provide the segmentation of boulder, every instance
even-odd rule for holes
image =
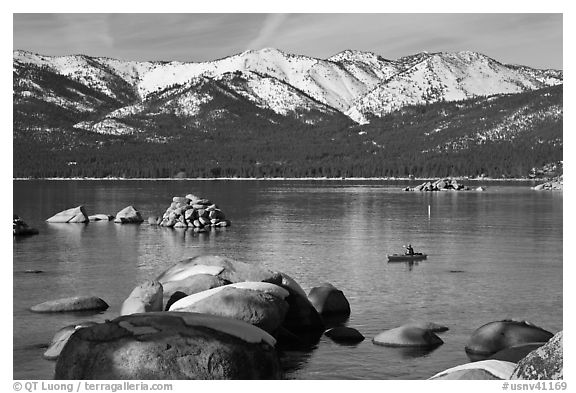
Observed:
[[[66,326],[58,330],[55,334],[47,350],[44,352],[43,357],[49,360],[53,360],[57,359],[61,351],[67,342],[69,338],[75,331],[79,329],[96,325],[98,323],[91,321],[78,322],[78,323]]]
[[[439,337],[429,330],[423,329],[418,327],[407,325],[403,325],[403,326],[385,331],[379,334],[373,338],[373,343],[379,345],[395,347],[407,347],[434,348],[444,343]]]
[[[478,355],[489,356],[497,352],[506,348],[522,344],[538,342],[547,342],[553,335],[553,334],[528,322],[524,321],[503,320],[491,322],[482,326],[473,332],[465,347],[466,352],[473,355]]]
[[[112,321],[81,329],[72,335],[58,358],[55,369],[55,379],[158,380],[194,379],[200,380],[217,379],[280,379],[281,371],[278,356],[274,348],[275,339],[259,328],[238,320],[211,315],[179,312],[154,312],[120,317]]]
[[[84,311],[88,310],[101,311],[105,310],[110,306],[103,300],[94,296],[78,296],[76,297],[71,297],[58,299],[45,302],[31,307],[30,310],[34,312],[63,312]]]
[[[324,321],[307,297],[301,294],[290,287],[283,287],[289,291],[289,296],[286,298],[289,308],[282,326],[287,331],[293,336],[298,338],[298,342],[304,345],[312,345],[317,343],[325,330]]]
[[[425,322],[420,321],[416,322],[411,322],[403,326],[411,326],[416,327],[433,332],[435,333],[448,331],[449,329],[448,327],[443,325],[437,324],[433,322]]]
[[[308,298],[318,313],[324,316],[336,315],[341,316],[350,316],[350,305],[344,294],[330,283],[325,283],[318,287],[312,288],[308,296]]]
[[[90,221],[83,205],[63,211],[54,215],[46,220],[47,222],[52,223],[85,223]]]
[[[217,276],[209,274],[196,274],[179,280],[165,282],[163,285],[164,293],[164,303],[165,305],[175,292],[180,292],[185,294],[186,296],[207,290],[229,284],[230,282]]]
[[[272,334],[282,325],[289,305],[283,300],[288,296],[288,292],[282,288],[273,284],[257,282],[253,283],[244,282],[244,283],[231,284],[190,295],[177,301],[171,306],[169,311],[196,312],[238,319],[258,327]]]
[[[139,211],[138,211],[132,206],[128,206],[117,213],[114,222],[117,223],[142,223],[143,219]]]
[[[430,380],[502,380],[509,379],[516,365],[515,363],[511,362],[495,360],[485,360],[481,361],[460,365],[440,372],[428,379]]]
[[[488,359],[508,361],[509,362],[517,363],[528,355],[532,351],[539,348],[546,343],[529,343],[527,344],[523,344],[506,348],[497,352],[489,357]]]
[[[341,327],[335,327],[327,330],[324,334],[331,339],[336,342],[343,343],[358,343],[364,340],[365,338],[359,331],[353,328],[339,326]]]
[[[155,280],[146,280],[133,289],[133,290],[129,296],[123,303],[121,308],[120,315],[126,315],[136,313],[159,311],[163,311],[163,288],[161,283]]]
[[[190,201],[190,199],[185,197],[180,197],[176,196],[174,197],[173,198],[173,202],[185,204],[188,204]]]
[[[175,281],[196,274],[206,273],[207,269],[214,269],[213,271],[220,269],[219,273],[214,273],[219,277],[232,283],[247,281],[258,281],[267,282],[279,285],[282,281],[282,276],[278,273],[260,267],[256,265],[246,263],[220,256],[207,255],[203,256],[198,256],[182,260],[171,267],[158,276],[157,280],[163,283],[170,281]]]
[[[159,218],[155,216],[150,216],[148,219],[148,223],[151,225],[158,225],[161,223],[161,219],[159,222]]]
[[[90,222],[101,221],[109,221],[115,218],[114,217],[114,216],[103,214],[95,214],[97,215],[92,215],[88,216],[88,218]]]
[[[519,361],[512,374],[511,379],[524,380],[554,380],[563,379],[563,333],[561,330],[543,346],[531,352],[523,359]]]

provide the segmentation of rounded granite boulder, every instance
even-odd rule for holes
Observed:
[[[134,379],[138,380],[213,379],[279,379],[282,373],[275,347],[275,339],[263,330],[239,320],[211,315],[181,312],[153,312],[149,313],[127,315],[92,327],[80,329],[71,336],[58,358],[55,369],[55,379]]]
[[[335,327],[327,330],[324,334],[335,342],[342,343],[348,343],[352,344],[354,343],[358,343],[364,340],[365,338],[359,331],[353,328],[340,326],[341,327]]]
[[[561,330],[543,346],[529,353],[526,357],[519,361],[512,374],[511,379],[532,380],[554,380],[563,379],[563,333]]]
[[[114,219],[114,223],[123,223],[121,224],[130,223],[141,223],[144,221],[139,211],[138,211],[132,206],[128,206],[117,213]]]
[[[232,283],[247,281],[258,281],[267,282],[279,285],[282,281],[282,276],[279,274],[253,264],[249,264],[231,259],[226,257],[210,255],[203,255],[190,258],[180,261],[166,270],[156,278],[163,284],[169,281],[175,281],[183,279],[196,274],[210,274],[219,276],[219,277]]]
[[[83,205],[73,208],[68,209],[64,211],[60,212],[49,218],[46,221],[50,223],[85,223],[90,221]]]
[[[430,348],[434,348],[444,343],[438,336],[431,331],[414,326],[408,325],[403,325],[403,326],[385,331],[379,334],[373,338],[373,343],[379,345],[394,347],[407,347]]]
[[[125,315],[137,313],[156,311],[163,311],[163,289],[162,284],[155,280],[146,280],[133,289],[133,290],[126,300],[123,303],[121,308],[120,315]]]
[[[350,315],[350,305],[343,292],[329,283],[325,283],[318,287],[312,288],[308,296],[308,298],[318,313],[324,316],[332,316],[337,315],[346,317]]]
[[[47,350],[44,352],[43,357],[49,360],[53,360],[57,359],[61,351],[67,342],[69,338],[75,331],[79,329],[96,325],[98,323],[91,321],[84,321],[69,325],[64,327],[58,330],[55,334]]]
[[[540,342],[546,342],[552,338],[553,334],[526,321],[503,320],[488,323],[482,326],[473,332],[466,345],[465,349],[468,354],[476,355],[489,356],[497,352],[506,348],[522,344]]]
[[[494,360],[484,360],[481,361],[463,364],[440,372],[428,379],[433,380],[502,380],[509,379],[516,365],[515,363],[506,361]]]
[[[233,318],[252,324],[272,334],[282,325],[289,306],[284,299],[288,296],[288,291],[276,285],[262,282],[243,282],[219,287],[187,296],[177,301],[170,307],[170,311],[196,312]]]
[[[53,312],[66,312],[89,311],[89,310],[100,311],[106,310],[109,306],[105,301],[98,297],[92,296],[78,296],[76,297],[62,298],[41,303],[31,307],[30,310],[34,312],[44,313]]]
[[[177,292],[181,292],[186,296],[225,285],[230,284],[230,282],[216,275],[208,274],[194,274],[196,275],[189,276],[183,279],[179,280],[165,282],[163,285],[164,293],[164,304],[166,305],[171,297]]]

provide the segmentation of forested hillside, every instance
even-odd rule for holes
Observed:
[[[372,117],[369,124],[359,125],[340,113],[310,110],[304,114],[307,121],[301,121],[296,114],[284,117],[270,109],[245,100],[235,99],[232,91],[212,83],[205,86],[213,98],[192,117],[178,116],[151,109],[165,107],[164,95],[158,94],[158,106],[150,105],[146,111],[122,120],[124,125],[141,131],[119,135],[100,133],[72,126],[78,119],[78,110],[71,110],[62,116],[49,116],[50,110],[34,108],[34,102],[14,106],[14,177],[124,177],[161,178],[179,176],[200,177],[403,177],[411,175],[419,177],[460,176],[527,177],[531,169],[562,160],[562,85],[521,93],[405,107],[380,117]],[[104,115],[103,107],[113,108],[128,104],[134,97],[127,92],[122,98],[111,99],[72,85],[89,103],[96,102],[90,116],[95,120]],[[21,121],[30,121],[33,113],[43,113],[50,122],[62,119],[57,128],[35,132],[19,127]]]

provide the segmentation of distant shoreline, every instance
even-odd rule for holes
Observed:
[[[308,177],[302,178],[281,178],[277,177],[255,178],[240,178],[236,177],[230,178],[119,178],[94,178],[90,177],[64,178],[57,177],[53,178],[12,178],[13,181],[39,180],[60,181],[77,181],[81,180],[92,181],[432,181],[447,178],[454,179],[460,181],[468,181],[475,182],[492,181],[496,182],[500,181],[535,182],[543,182],[551,180],[546,178],[537,179],[519,178],[474,178],[452,177],[411,178],[376,178],[372,177],[368,178],[357,177],[341,178],[334,178],[320,177],[312,178]]]

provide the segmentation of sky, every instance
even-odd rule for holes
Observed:
[[[248,50],[272,47],[286,52],[320,58],[326,58],[346,49],[369,51],[391,60],[423,51],[433,52],[470,50],[480,52],[503,63],[520,64],[538,68],[563,69],[563,15],[559,13],[466,13],[415,13],[411,14],[389,13],[296,13],[290,14],[234,13],[149,13],[137,14],[115,13],[42,13],[13,13],[13,49],[21,49],[47,55],[85,54],[91,56],[102,56],[126,60],[205,61],[218,59]]]

